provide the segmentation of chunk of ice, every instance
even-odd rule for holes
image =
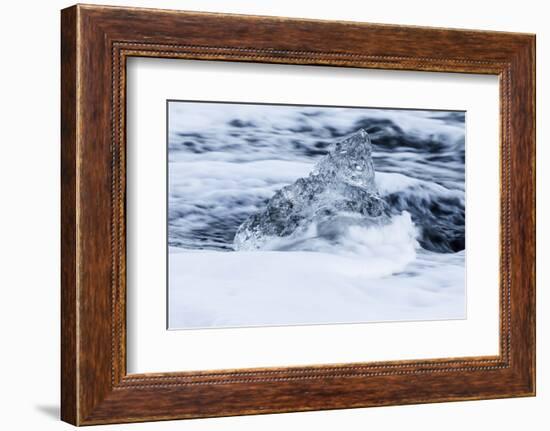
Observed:
[[[389,220],[387,204],[379,195],[375,183],[375,172],[372,157],[372,145],[368,133],[362,129],[347,138],[333,145],[333,149],[316,164],[310,174],[281,189],[268,201],[265,209],[249,217],[237,230],[234,240],[234,249],[239,250],[280,249],[311,249],[311,241],[320,238],[337,243],[340,235],[351,225],[368,226],[386,224]],[[272,241],[278,238],[283,238],[289,241]]]

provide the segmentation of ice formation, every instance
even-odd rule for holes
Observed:
[[[319,241],[337,243],[342,234],[348,231],[349,226],[366,227],[387,224],[389,220],[389,210],[385,201],[380,196],[375,185],[375,172],[372,157],[372,145],[369,135],[363,128],[352,135],[334,145],[333,149],[316,164],[308,176],[280,189],[268,202],[265,209],[249,217],[237,230],[234,240],[234,250],[287,249],[314,250]]]

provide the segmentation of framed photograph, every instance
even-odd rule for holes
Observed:
[[[535,35],[176,11],[79,5],[62,10],[62,154],[62,383],[61,416],[65,422],[84,425],[527,396],[535,395]]]

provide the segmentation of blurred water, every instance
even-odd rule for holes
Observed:
[[[446,253],[460,252],[464,247],[465,116],[464,112],[319,107],[183,102],[169,102],[169,179],[168,242],[171,247],[187,250],[209,250],[232,251],[233,238],[239,226],[252,214],[262,209],[277,190],[308,174],[316,161],[325,155],[333,143],[361,128],[368,131],[374,146],[373,157],[379,191],[396,215],[406,211],[410,213],[418,234],[417,240],[422,248],[431,252]]]

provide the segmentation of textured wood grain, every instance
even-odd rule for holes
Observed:
[[[62,418],[74,425],[356,407],[533,395],[535,390],[535,236],[534,51],[534,35],[321,21],[92,6],[76,6],[62,11],[62,412]],[[495,74],[501,77],[501,303],[500,354],[496,357],[445,358],[428,360],[280,368],[126,375],[125,338],[126,275],[125,268],[125,136],[126,60],[130,56],[135,56],[416,70]]]

